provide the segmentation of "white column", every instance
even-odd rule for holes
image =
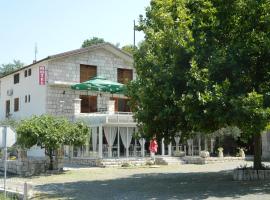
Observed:
[[[162,138],[162,156],[166,155],[165,154],[165,151],[164,138]]]
[[[112,145],[111,147],[109,144],[108,150],[108,157],[111,158],[112,156]],[[112,132],[110,131],[112,131],[112,127],[110,127],[109,139],[107,140],[109,140],[108,143],[108,144],[112,143],[111,142],[111,136]]]
[[[207,138],[205,138],[204,141],[204,150],[207,151],[208,151],[208,146],[207,141],[208,143]]]
[[[126,143],[128,146],[128,140],[129,132],[129,128],[127,126],[127,132]],[[127,146],[126,151],[126,157],[129,157],[129,148]]]
[[[192,147],[192,157],[194,154],[194,143],[192,139],[191,149]]]
[[[168,155],[171,156],[172,155],[172,151],[171,150],[172,146],[171,141],[168,146]]]
[[[86,150],[85,155],[85,156],[89,157],[89,147],[90,137],[90,133],[87,137],[86,142],[85,149],[86,147],[85,152]]]
[[[120,140],[119,127],[118,128],[117,132],[118,130],[118,141],[117,146],[118,144],[117,150],[117,154],[119,159],[120,157]]]
[[[199,150],[199,154],[200,156],[201,148],[201,136],[199,136],[198,141]]]
[[[137,157],[137,140],[135,138],[134,142],[135,140],[134,149],[134,157]]]
[[[74,156],[74,150],[73,145],[70,145],[70,151],[69,149],[70,153],[70,158],[73,158]]]
[[[100,125],[99,128],[99,158],[102,158],[103,157],[102,152],[103,142],[103,138],[102,135],[103,137],[102,130],[102,125]]]
[[[73,109],[74,115],[76,115],[81,113],[81,99],[77,98],[75,99],[73,99]]]
[[[143,139],[141,149],[141,154],[143,158],[145,155],[144,153],[145,149],[145,139],[143,137],[142,141]]]
[[[214,151],[214,143],[215,139],[213,138],[212,137],[210,141],[211,143],[211,147],[210,145],[211,151],[212,154]]]

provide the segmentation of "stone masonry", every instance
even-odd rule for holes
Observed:
[[[72,117],[74,112],[73,107],[73,99],[79,98],[80,95],[92,95],[97,96],[97,108],[106,108],[106,103],[112,95],[108,94],[104,94],[100,95],[98,93],[89,91],[75,91],[70,89],[70,85],[76,83],[80,83],[80,64],[92,65],[97,66],[97,75],[102,76],[108,79],[113,81],[117,81],[117,69],[120,68],[133,69],[133,78],[135,79],[136,74],[133,68],[133,63],[129,62],[107,50],[102,48],[98,49],[95,49],[87,52],[56,59],[53,59],[48,62],[48,72],[47,103],[47,113],[58,115],[63,115],[68,117]],[[51,84],[56,81],[65,83],[67,84]],[[114,97],[125,97],[122,95],[114,94]]]

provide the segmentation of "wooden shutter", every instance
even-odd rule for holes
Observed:
[[[10,100],[7,100],[6,103],[6,117],[8,117],[10,113]]]
[[[80,82],[83,82],[88,80],[96,76],[97,74],[97,68],[96,66],[86,65],[81,64],[80,67]]]
[[[133,80],[133,70],[129,69],[124,69],[118,68],[117,70],[118,82],[121,83],[126,84],[130,81]]]

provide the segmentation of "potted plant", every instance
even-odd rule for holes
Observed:
[[[240,157],[245,158],[245,148],[240,147],[240,148],[237,149],[239,150],[238,155]]]
[[[216,150],[218,150],[218,157],[223,157],[223,149],[224,148],[220,147]]]

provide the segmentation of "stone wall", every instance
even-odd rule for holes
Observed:
[[[242,161],[246,159],[242,157],[209,157],[205,158],[197,156],[185,156],[187,157],[183,157],[183,161],[184,160],[186,164],[205,164],[216,163],[232,161]]]
[[[133,69],[133,80],[136,76],[135,70],[132,62],[128,62],[121,58],[106,50],[101,48],[102,49],[97,49],[87,52],[56,59],[48,62],[48,76],[47,99],[47,103],[46,107],[48,113],[56,115],[63,115],[69,117],[73,116],[72,101],[74,99],[79,98],[80,95],[92,95],[97,96],[97,108],[106,108],[107,101],[108,101],[111,95],[107,94],[98,95],[96,92],[76,91],[70,89],[70,84],[72,84],[80,82],[80,64],[92,65],[97,66],[97,75],[110,79],[108,80],[117,81],[117,68]],[[118,94],[114,94],[114,97],[125,97],[122,95]],[[55,81],[61,82],[64,84],[55,84]],[[61,107],[60,102],[63,102]]]
[[[86,158],[77,158],[73,157],[75,158],[66,158],[64,161],[65,163],[70,164],[80,165],[92,167],[96,167],[100,165],[99,162],[100,164],[100,159],[92,158],[94,159]]]
[[[38,175],[44,173],[48,170],[49,164],[49,159],[47,158],[34,158],[28,157],[30,158],[15,160],[8,160],[7,163],[7,172],[14,174],[16,174],[22,176],[27,176]],[[59,158],[55,159],[54,157],[54,162],[53,166],[54,170],[59,170],[63,169],[64,162],[63,158]],[[4,171],[4,160],[0,159],[0,170],[3,171]]]
[[[22,176],[26,176],[37,175],[45,172],[49,162],[45,159],[41,158],[43,159],[34,158],[36,159],[17,160],[8,160],[7,163],[7,172],[14,174],[16,174]],[[0,160],[0,170],[3,171],[4,171],[4,161],[2,160]]]

